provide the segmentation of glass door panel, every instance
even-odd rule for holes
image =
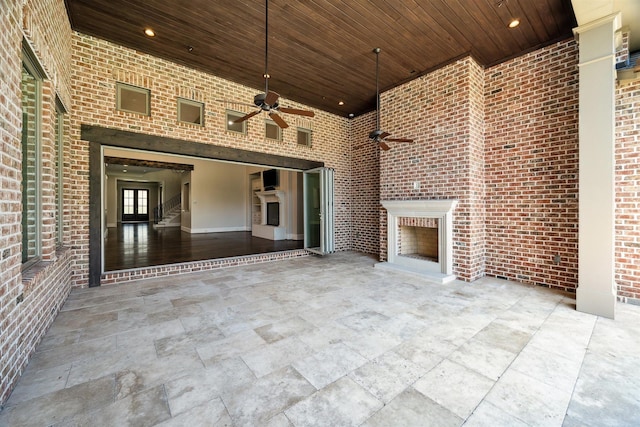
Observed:
[[[333,200],[333,170],[326,168],[318,168],[304,172],[304,179],[303,183],[304,193],[304,245],[306,249],[322,255],[334,252],[334,223]]]
[[[149,220],[148,208],[149,202],[149,194],[147,189],[123,189],[122,194],[122,222],[144,222]]]

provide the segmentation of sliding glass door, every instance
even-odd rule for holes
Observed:
[[[322,255],[335,252],[334,237],[334,173],[333,169],[325,168],[316,168],[304,172],[303,188],[304,194],[304,222],[305,226],[304,235],[304,245],[305,249]]]

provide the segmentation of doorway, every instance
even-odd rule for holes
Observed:
[[[145,189],[131,188],[122,188],[122,217],[121,219],[123,223],[130,222],[149,222],[149,190]]]
[[[218,146],[190,141],[142,134],[88,125],[81,125],[81,139],[89,142],[89,204],[90,208],[89,217],[89,286],[99,286],[103,269],[103,255],[104,251],[102,202],[101,197],[102,193],[104,168],[103,151],[103,146],[165,153],[170,154],[231,162],[299,170],[307,170],[324,166],[323,162],[301,159]]]

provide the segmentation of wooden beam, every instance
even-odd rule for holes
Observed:
[[[190,171],[194,170],[194,165],[188,164],[173,163],[157,161],[115,157],[108,156],[104,156],[104,163],[111,164],[115,164],[127,166],[138,166],[147,168],[166,169],[171,170]]]

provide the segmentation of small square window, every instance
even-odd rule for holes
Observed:
[[[297,128],[297,144],[300,145],[311,147],[312,143],[312,131],[309,129],[301,128]]]
[[[227,131],[245,134],[247,133],[246,121],[244,121],[237,123],[234,121],[245,116],[245,114],[243,113],[227,110],[226,113],[226,127]]]
[[[181,98],[177,98],[177,109],[178,121],[184,123],[195,124],[200,126],[204,126],[204,104],[200,102],[190,100]]]
[[[274,121],[270,120],[266,120],[265,123],[265,138],[273,140],[280,141],[282,140],[282,131],[281,129]]]
[[[116,104],[117,110],[122,111],[142,114],[147,116],[150,115],[150,90],[118,82],[117,85]]]

